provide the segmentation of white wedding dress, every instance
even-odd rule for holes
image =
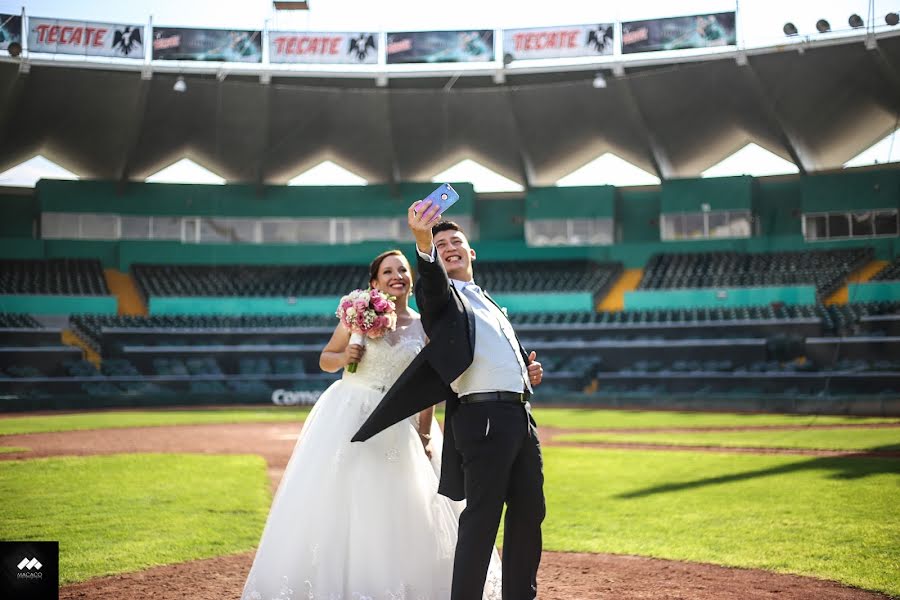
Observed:
[[[412,416],[362,443],[350,443],[350,439],[380,401],[384,393],[425,344],[425,334],[418,319],[381,339],[368,341],[366,351],[355,374],[346,373],[322,394],[307,418],[279,486],[241,597],[247,600],[449,600],[459,515],[464,505],[437,494],[442,436],[435,420],[431,424],[433,461],[427,459]],[[501,565],[495,550],[485,586],[484,600],[501,600]]]

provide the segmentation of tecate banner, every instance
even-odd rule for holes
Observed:
[[[579,25],[567,27],[554,27],[504,30],[503,52],[505,60],[543,59],[612,55],[614,48],[614,26],[610,24],[599,24],[595,25]]]
[[[376,64],[378,60],[378,33],[340,33],[271,31],[269,35],[269,60],[273,63],[359,64]]]
[[[470,30],[464,31],[405,32],[387,34],[387,64],[422,63],[487,62],[494,61],[493,30]]]
[[[92,22],[62,20],[30,17],[28,22],[29,28],[28,45],[29,51],[34,52],[142,59],[144,59],[143,26]]]
[[[629,53],[723,46],[736,44],[735,12],[720,13],[628,22],[622,23],[622,52]]]
[[[222,30],[153,27],[153,49],[152,56],[154,60],[182,60],[260,63],[262,59],[262,31]]]
[[[8,47],[12,42],[22,43],[22,19],[21,15],[0,14],[0,50],[8,51]]]

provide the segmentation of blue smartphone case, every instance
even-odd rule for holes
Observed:
[[[424,200],[431,200],[432,202],[440,207],[440,213],[442,213],[456,202],[459,200],[459,195],[450,185],[445,183],[440,186],[427,196]]]

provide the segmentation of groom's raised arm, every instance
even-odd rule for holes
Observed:
[[[432,228],[440,219],[439,207],[428,200],[415,202],[408,208],[408,224],[415,238],[417,250],[418,281],[415,288],[416,302],[420,311],[426,319],[440,312],[449,300],[449,280],[443,265],[437,257],[433,241]]]

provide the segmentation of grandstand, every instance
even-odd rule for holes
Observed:
[[[34,190],[0,189],[5,216],[0,233],[0,409],[269,402],[278,388],[316,393],[340,375],[320,373],[317,356],[335,326],[334,309],[339,295],[366,284],[368,260],[394,246],[414,258],[404,218],[407,205],[434,189],[430,179],[451,159],[470,155],[521,186],[522,192],[482,193],[470,182],[456,182],[461,199],[448,213],[471,233],[477,281],[507,309],[525,347],[536,351],[546,370],[542,401],[551,403],[898,413],[900,402],[900,170],[890,167],[842,169],[869,139],[895,125],[896,90],[884,70],[900,60],[900,35],[876,35],[880,61],[871,59],[862,37],[806,44],[803,55],[775,47],[743,52],[624,64],[601,90],[592,85],[596,69],[507,69],[503,81],[483,69],[458,74],[440,67],[419,76],[393,77],[383,86],[366,71],[298,78],[279,73],[186,71],[186,92],[173,92],[176,73],[155,61],[132,68],[33,60],[26,71],[12,56],[0,60],[3,112],[0,169],[11,166],[40,151],[78,171],[82,181],[41,180]],[[614,150],[661,182],[639,187],[553,185],[592,156]],[[701,177],[724,153],[752,139],[797,166],[797,175]],[[354,168],[368,186],[285,186],[298,170],[327,155]],[[144,184],[161,166],[188,155],[220,174],[226,185]],[[64,96],[68,104],[50,106],[46,99]]]

